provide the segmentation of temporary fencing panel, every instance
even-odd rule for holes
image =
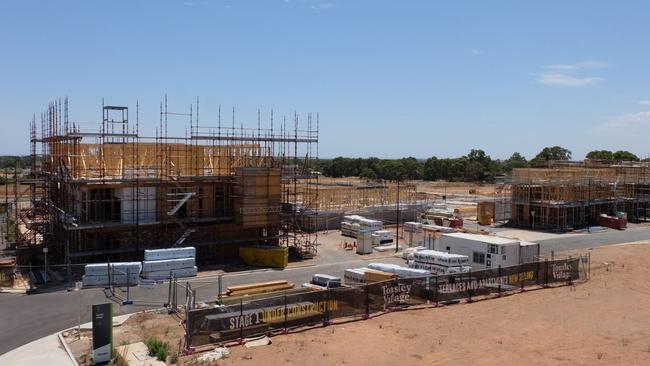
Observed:
[[[190,310],[187,314],[187,327],[188,345],[193,346],[221,342],[299,327],[325,323],[334,319],[361,317],[401,307],[406,308],[419,305],[463,299],[516,290],[527,286],[566,282],[579,279],[579,257],[560,260],[528,263],[510,267],[498,268],[465,273],[419,278],[401,278],[358,286],[338,288],[295,294],[282,295],[248,302],[242,301],[238,304],[207,309]]]

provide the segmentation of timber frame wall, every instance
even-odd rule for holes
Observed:
[[[550,162],[548,168],[514,169],[512,183],[512,211],[511,224],[522,227],[558,231],[564,231],[594,225],[598,216],[602,214],[614,215],[618,212],[625,212],[630,222],[646,221],[650,215],[650,162],[623,162],[615,163],[590,160],[582,162]]]
[[[302,257],[310,257],[316,254],[317,235],[302,231],[297,223],[302,221],[300,207],[317,200],[318,191],[304,188],[317,185],[317,176],[311,166],[318,158],[318,116],[307,115],[305,128],[299,129],[299,116],[295,113],[291,122],[285,118],[273,128],[273,111],[267,123],[271,126],[263,128],[259,109],[256,129],[235,126],[234,109],[232,124],[222,123],[220,106],[218,120],[210,126],[199,123],[199,99],[191,107],[189,113],[168,112],[166,95],[160,106],[160,117],[155,136],[141,136],[137,103],[135,123],[129,120],[129,107],[102,105],[102,122],[89,124],[68,121],[68,100],[50,103],[37,126],[36,117],[31,122],[31,143],[32,165],[31,176],[20,183],[31,185],[32,207],[20,213],[21,235],[18,250],[21,264],[42,262],[42,248],[48,248],[50,263],[59,264],[142,259],[143,249],[189,245],[197,247],[197,260],[200,265],[226,261],[236,258],[241,245],[270,245],[290,247],[292,253]],[[168,119],[186,120],[190,131],[183,137],[168,136]]]

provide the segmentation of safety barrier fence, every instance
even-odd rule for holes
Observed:
[[[294,328],[318,325],[326,325],[336,320],[366,319],[376,314],[399,309],[406,309],[417,306],[446,304],[465,299],[469,301],[481,297],[511,293],[533,285],[544,286],[561,283],[570,283],[581,278],[587,278],[588,256],[539,261],[510,267],[497,268],[450,275],[442,275],[423,278],[404,278],[357,286],[336,288],[293,294],[288,294],[249,301],[240,298],[235,304],[223,305],[209,308],[195,309],[190,298],[186,311],[186,343],[188,347],[232,341],[242,342],[244,338],[266,334],[285,333]]]

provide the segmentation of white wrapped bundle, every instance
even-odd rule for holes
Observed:
[[[167,271],[177,269],[187,268],[191,268],[195,266],[195,258],[181,258],[179,259],[158,260],[154,261],[144,261],[142,267],[142,272]]]
[[[158,280],[163,279],[167,279],[170,277],[170,273],[173,273],[174,278],[194,277],[197,273],[197,267],[194,267],[189,268],[185,268],[175,269],[163,271],[159,271],[143,272],[143,277],[147,279],[156,279]]]
[[[423,277],[428,277],[432,274],[428,271],[420,269],[416,269],[398,266],[398,265],[382,263],[369,263],[368,268],[377,270],[385,272],[393,273],[402,278]]]
[[[448,266],[454,266],[467,264],[469,261],[467,256],[463,255],[444,252],[432,250],[422,250],[414,253],[414,260],[418,262],[434,264],[438,264]]]
[[[143,265],[139,262],[116,262],[111,264],[111,271],[117,274],[121,273],[126,274],[128,269],[128,274],[139,274]],[[108,263],[97,263],[95,264],[89,264],[85,266],[85,275],[97,276],[108,275]]]
[[[171,248],[148,250],[144,250],[144,261],[150,261],[163,260],[185,258],[196,258],[196,249],[193,247],[184,247],[182,248]]]
[[[346,284],[361,284],[365,283],[365,277],[364,275],[367,269],[368,268],[354,268],[352,269],[346,269],[344,272],[344,279]]]

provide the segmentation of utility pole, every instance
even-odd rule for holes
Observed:
[[[396,239],[396,243],[395,252],[398,252],[399,248],[399,235],[400,215],[400,177],[398,177],[397,184],[397,222]]]

